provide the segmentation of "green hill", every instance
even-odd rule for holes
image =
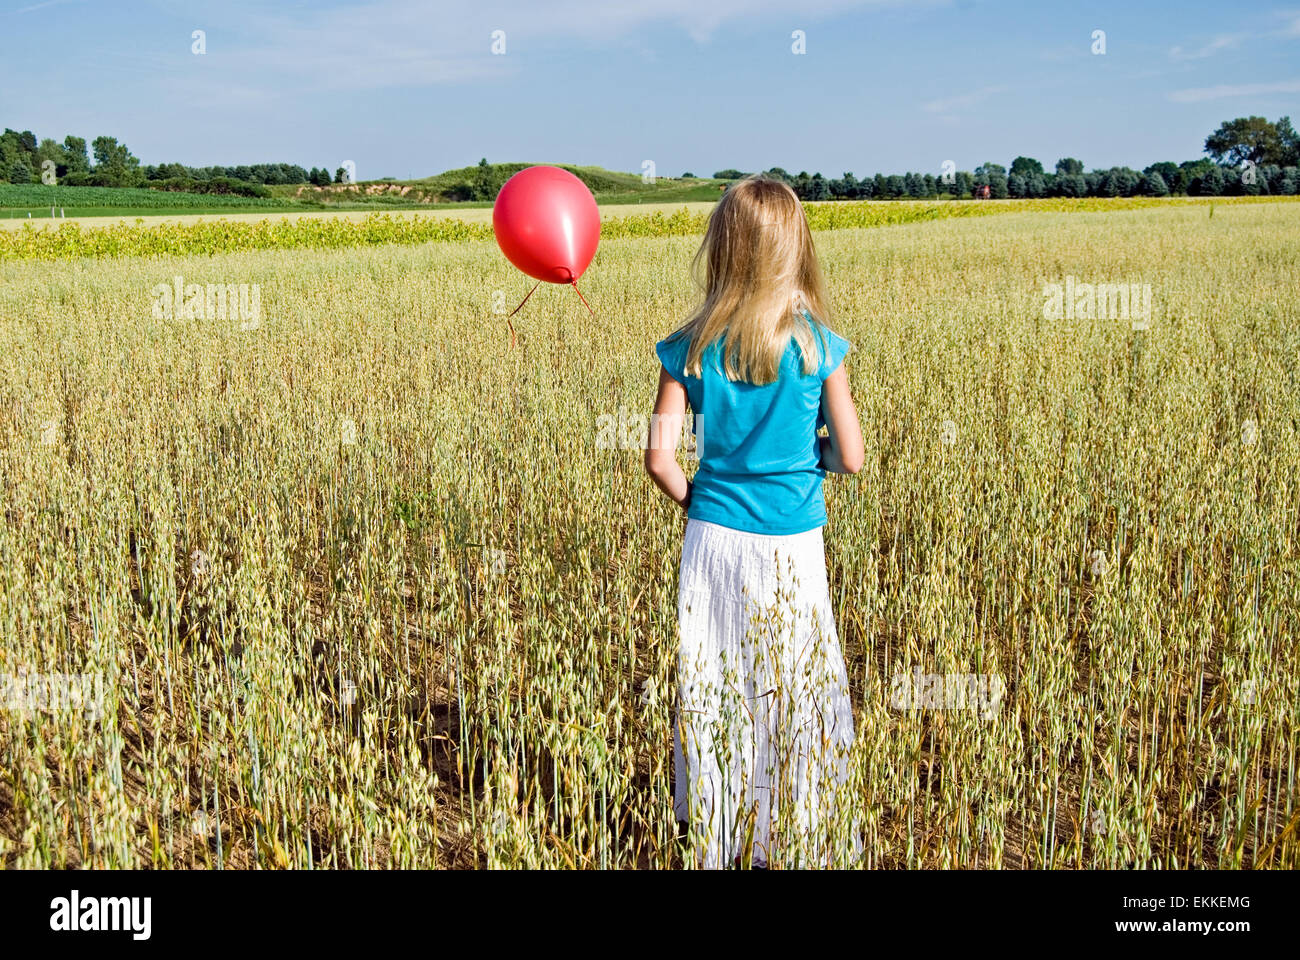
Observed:
[[[276,197],[299,203],[328,206],[366,204],[405,206],[435,204],[491,205],[492,200],[483,198],[482,184],[486,180],[492,197],[512,175],[536,163],[518,162],[490,164],[484,169],[477,165],[450,170],[429,177],[412,180],[377,180],[317,187],[309,185],[280,186],[270,188]],[[600,203],[666,203],[717,199],[724,181],[708,178],[680,178],[658,177],[654,183],[644,183],[640,174],[607,170],[597,166],[580,166],[563,163],[549,163],[572,173],[584,182]]]

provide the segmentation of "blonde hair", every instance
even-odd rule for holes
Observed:
[[[711,214],[704,239],[693,260],[692,271],[705,297],[693,315],[671,336],[691,338],[684,365],[686,374],[701,377],[703,352],[725,334],[724,371],[729,380],[760,384],[775,382],[792,336],[802,351],[804,372],[809,375],[819,368],[825,346],[824,336],[819,350],[817,326],[828,326],[829,312],[824,283],[804,210],[793,190],[783,182],[758,174],[743,178],[728,189]]]

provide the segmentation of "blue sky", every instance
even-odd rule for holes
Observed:
[[[1093,167],[1197,158],[1206,135],[1224,119],[1251,114],[1300,117],[1300,8],[1266,3],[1183,2],[1066,4],[1061,2],[785,0],[572,0],[323,2],[4,0],[0,4],[0,124],[46,137],[113,135],[147,163],[228,164],[279,161],[334,168],[352,159],[359,179],[423,176],[478,161],[572,162],[638,172],[651,159],[660,175],[709,174],[722,167],[858,174],[912,170],[939,173],[946,159],[969,171],[985,159],[1006,164],[1022,153],[1047,165],[1068,154]],[[205,31],[206,54],[192,54],[192,31]],[[505,31],[505,54],[491,53],[493,30]],[[1105,30],[1106,54],[1093,54],[1093,30]],[[806,54],[791,52],[795,29],[806,35]]]

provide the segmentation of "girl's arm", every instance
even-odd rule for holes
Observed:
[[[658,391],[650,424],[648,441],[645,453],[645,469],[657,485],[668,497],[684,507],[688,506],[690,486],[676,456],[678,443],[682,436],[687,404],[687,396],[684,386],[661,367]]]
[[[842,362],[823,382],[821,405],[829,436],[819,439],[821,450],[821,466],[832,473],[856,474],[862,467],[864,460],[864,447],[859,420],[850,393],[845,367]]]

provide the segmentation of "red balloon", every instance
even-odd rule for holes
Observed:
[[[493,207],[493,229],[500,248],[511,263],[528,275],[546,282],[568,284],[580,278],[596,252],[600,234],[600,217],[595,199],[584,183],[571,173],[553,166],[540,165],[526,168],[510,178],[500,190]]]

